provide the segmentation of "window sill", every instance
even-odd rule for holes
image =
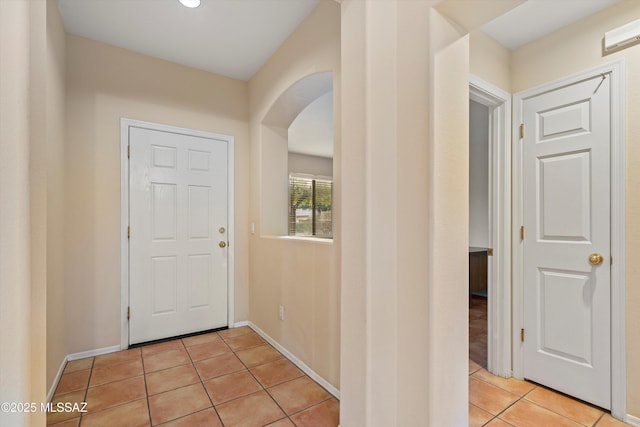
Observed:
[[[282,240],[297,241],[315,243],[319,243],[327,245],[333,245],[334,240],[332,239],[314,237],[308,236],[310,237],[302,236],[261,236],[262,238],[277,239]]]

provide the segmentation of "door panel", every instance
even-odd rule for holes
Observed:
[[[227,241],[227,141],[192,136],[170,132],[132,127],[129,132],[130,156],[130,305],[131,309],[130,328],[130,344],[144,342],[223,326],[227,326],[227,249],[219,246],[219,241]]]
[[[176,313],[177,307],[177,260],[175,256],[151,257],[151,283],[153,307],[152,315],[159,315],[163,314]],[[134,311],[139,307],[134,307]]]
[[[540,193],[539,200],[539,206],[542,211],[538,213],[541,223],[538,228],[539,232],[538,239],[542,241],[589,241],[591,225],[590,210],[591,201],[590,192],[590,152],[583,152],[544,157],[537,160]],[[557,185],[560,181],[564,185]]]
[[[523,346],[524,377],[608,409],[611,401],[610,371],[610,213],[610,79],[594,78],[525,99],[522,104],[525,133],[522,149],[523,157],[523,215],[526,237],[523,243],[524,265],[524,326],[526,337]],[[601,254],[607,262],[597,265],[590,265],[589,256],[592,252]]]

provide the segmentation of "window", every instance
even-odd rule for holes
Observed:
[[[329,179],[297,175],[289,175],[289,209],[288,232],[289,236],[311,236],[330,239],[333,237],[332,230],[332,181]]]

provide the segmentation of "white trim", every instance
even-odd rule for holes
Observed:
[[[65,356],[62,361],[60,365],[56,375],[50,388],[47,395],[47,402],[51,402],[52,399],[54,395],[56,389],[62,376],[68,360],[68,356]]]
[[[63,374],[67,364],[70,361],[92,357],[115,352],[122,350],[120,345],[115,345],[113,346],[76,353],[70,354],[64,357],[61,363],[57,373],[55,377],[51,387],[47,395],[47,402],[51,402],[54,395],[56,389]]]
[[[629,418],[626,414],[626,339],[625,226],[626,222],[625,201],[625,120],[624,115],[625,95],[625,63],[623,58],[614,62],[601,66],[515,94],[513,101],[514,110],[513,115],[513,233],[513,339],[516,344],[513,348],[513,361],[514,377],[523,378],[522,353],[523,348],[517,337],[522,326],[523,319],[522,282],[523,263],[522,244],[519,238],[519,228],[522,223],[522,176],[521,153],[517,124],[522,122],[522,105],[524,100],[532,96],[588,79],[601,74],[610,74],[611,83],[611,253],[614,261],[611,267],[611,414],[618,419]]]
[[[285,348],[249,320],[248,326],[275,348],[299,368],[307,375],[319,384],[338,400],[340,400],[340,391],[326,380],[314,371],[307,365],[295,356]]]
[[[511,146],[510,142],[511,128],[511,95],[495,86],[471,74],[469,80],[470,99],[489,107],[489,125],[490,179],[489,192],[490,206],[489,210],[491,243],[493,250],[489,271],[491,272],[488,282],[488,371],[503,377],[511,377],[511,231]]]
[[[229,326],[229,329],[237,328],[245,326],[249,326],[249,322],[245,320],[245,321],[236,322]]]
[[[227,181],[228,191],[227,231],[227,235],[229,244],[229,248],[227,252],[227,273],[228,291],[227,322],[229,327],[234,324],[235,316],[235,213],[235,178],[234,180],[235,172],[234,160],[235,158],[235,145],[233,136],[214,135],[218,140],[221,136],[227,139]]]
[[[309,242],[322,244],[333,245],[334,239],[332,238],[322,238],[310,236],[263,236],[263,238],[272,238],[284,240],[297,241]]]
[[[293,172],[289,173],[289,178],[293,177],[294,178],[310,179],[314,180],[313,179],[321,181],[333,182],[334,181],[333,177],[331,177],[323,175],[317,175],[302,173],[296,172]]]
[[[235,230],[234,214],[235,210],[234,190],[235,186],[234,175],[234,137],[232,136],[165,125],[143,121],[121,118],[121,136],[120,140],[121,150],[121,232],[120,240],[121,266],[121,317],[120,321],[121,335],[119,350],[129,348],[129,327],[127,317],[127,313],[129,305],[129,244],[127,234],[127,228],[129,224],[129,161],[128,157],[129,127],[137,127],[210,139],[222,140],[227,142],[227,172],[228,196],[227,237],[229,248],[227,258],[227,277],[228,283],[227,294],[228,302],[227,309],[228,313],[227,320],[228,326],[234,325],[235,307]]]
[[[129,163],[128,156],[129,132],[130,120],[121,118],[121,136],[120,141],[121,147],[121,214],[120,227],[121,231],[120,240],[120,256],[121,307],[120,326],[121,331],[120,346],[123,350],[129,347],[129,332],[127,315],[129,303],[129,248],[127,230],[129,223]]]
[[[113,345],[115,346],[104,347],[102,348],[75,353],[68,355],[66,359],[67,361],[71,361],[85,358],[98,356],[102,355],[116,352],[121,350],[120,345]]]
[[[611,269],[611,342],[612,349],[611,358],[612,371],[611,375],[612,405],[611,411],[613,416],[623,419],[626,413],[627,385],[626,368],[626,221],[626,177],[625,94],[626,83],[625,78],[625,63],[623,59],[610,65],[612,77],[611,94],[612,113],[611,180],[611,254],[613,258]]]
[[[640,427],[640,418],[638,417],[633,416],[629,414],[627,414],[624,420],[626,423],[634,427]]]

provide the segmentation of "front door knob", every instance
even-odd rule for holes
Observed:
[[[220,241],[219,244],[220,248],[225,248],[227,246],[226,242],[222,241]]]

